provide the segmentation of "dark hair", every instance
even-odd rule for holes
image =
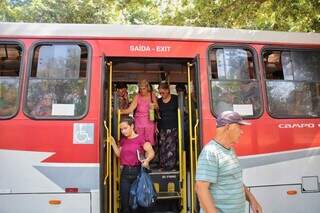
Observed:
[[[177,92],[181,91],[186,92],[186,88],[184,83],[177,83],[176,86],[176,90]]]
[[[170,89],[170,87],[168,83],[166,82],[161,82],[159,85],[159,89],[171,90]]]
[[[130,116],[123,116],[122,118],[121,116],[120,123],[125,122],[129,125],[132,126],[130,125],[134,124],[134,118]]]
[[[120,82],[116,84],[116,88],[119,89],[127,88],[127,84],[123,82]]]

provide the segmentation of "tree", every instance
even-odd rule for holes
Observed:
[[[3,0],[5,1],[0,1],[0,20],[3,21],[14,21],[15,19],[13,10],[11,6],[7,0]]]
[[[183,1],[185,5],[180,9],[175,11],[175,16],[166,16],[162,23],[167,24],[190,25],[194,26],[217,27],[234,28],[267,30],[286,31],[315,32],[320,32],[320,1],[316,0],[249,0],[245,1],[233,0],[216,0],[214,1],[198,0],[192,1]]]
[[[154,24],[217,27],[232,28],[253,29],[286,31],[315,32],[320,32],[320,0],[248,0],[244,1],[238,0],[133,0],[10,0],[4,0],[0,2],[0,20],[5,21],[12,21],[60,23],[108,23],[131,24]]]
[[[19,4],[14,8],[16,12],[16,21],[32,22],[49,23],[55,22],[58,23],[107,23],[112,21],[112,1],[105,0],[101,1],[84,0],[78,1],[80,0],[33,0],[29,2],[24,4],[23,5]]]

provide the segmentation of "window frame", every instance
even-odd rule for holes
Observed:
[[[19,46],[21,49],[21,56],[19,72],[19,76],[17,76],[18,82],[19,82],[17,98],[18,102],[17,104],[17,108],[16,112],[9,116],[0,116],[0,120],[8,120],[13,118],[17,116],[20,110],[21,104],[21,100],[23,85],[24,74],[24,70],[25,60],[24,62],[25,54],[25,44],[20,40],[0,40],[0,44],[4,44],[15,45]]]
[[[306,47],[288,46],[290,45],[282,46],[276,46],[268,45],[262,47],[260,52],[262,69],[263,73],[263,81],[266,98],[266,110],[269,116],[275,119],[302,119],[300,118],[307,119],[315,119],[320,118],[320,116],[314,117],[307,117],[305,114],[304,116],[298,115],[277,116],[276,116],[270,112],[269,107],[269,99],[268,94],[267,81],[271,81],[292,82],[298,82],[302,83],[313,82],[318,82],[316,81],[293,80],[277,79],[267,79],[267,75],[264,62],[264,53],[267,51],[281,51],[279,52],[288,51],[313,51],[320,52],[320,48],[318,45],[315,49],[315,47]]]
[[[37,41],[33,42],[29,49],[28,58],[27,73],[26,82],[24,86],[23,114],[24,113],[28,118],[35,120],[80,120],[87,116],[88,112],[89,112],[90,100],[91,85],[92,61],[92,48],[90,44],[86,41],[72,40],[43,40],[41,41]],[[88,55],[87,59],[88,59],[86,67],[87,72],[86,75],[87,87],[86,85],[87,95],[86,108],[84,114],[80,116],[45,116],[41,117],[37,116],[33,116],[27,112],[27,100],[29,84],[29,80],[31,77],[32,71],[33,59],[36,48],[44,45],[81,45],[86,47],[88,51]]]
[[[258,84],[260,99],[261,109],[260,113],[255,116],[249,116],[244,118],[247,120],[257,119],[260,118],[264,113],[264,98],[262,94],[263,94],[261,83],[261,75],[260,71],[259,66],[258,54],[255,48],[247,44],[238,44],[220,43],[217,43],[209,45],[207,53],[207,67],[208,83],[210,107],[211,114],[215,117],[217,117],[217,115],[214,110],[212,93],[211,82],[212,81],[219,81],[219,80],[220,79],[213,79],[212,76],[211,70],[210,53],[211,53],[213,49],[226,48],[230,48],[247,50],[251,52],[253,57],[253,67],[255,72],[256,78],[256,80]],[[234,81],[243,82],[247,80],[228,80],[224,79],[226,80],[220,80],[220,81]],[[249,79],[249,81],[251,80],[253,79]]]

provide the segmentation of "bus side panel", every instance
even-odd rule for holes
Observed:
[[[91,197],[90,193],[80,193],[74,194],[70,193],[68,194],[8,194],[0,195],[0,212],[11,213],[24,213],[28,212],[37,213],[43,213],[66,212],[89,213],[91,212],[90,207]]]
[[[320,208],[320,192],[316,193],[301,193],[301,185],[280,185],[278,186],[254,187],[250,188],[251,191],[255,196],[262,206],[264,212],[281,212],[300,213],[304,212],[313,213],[318,213]]]
[[[0,166],[1,170],[0,181],[0,212],[99,212],[100,210],[100,147],[100,103],[101,85],[100,81],[101,71],[101,65],[100,54],[97,50],[96,43],[92,42],[92,57],[89,81],[90,88],[88,113],[82,119],[53,119],[37,120],[29,118],[23,112],[23,105],[25,97],[21,99],[20,109],[17,115],[11,119],[0,121]],[[78,127],[84,124],[87,128],[83,128],[82,131],[90,132],[91,139],[86,142],[76,140],[79,131]],[[22,39],[28,53],[28,48],[38,40],[32,39]],[[57,198],[61,199],[61,205],[49,205],[48,200]],[[47,40],[58,41],[60,39],[54,39],[48,38]],[[22,96],[25,96],[25,92],[21,91]],[[67,192],[79,192],[77,193],[65,193]],[[25,86],[27,78],[23,83]],[[25,55],[26,62],[28,57]]]

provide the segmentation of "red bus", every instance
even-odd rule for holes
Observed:
[[[10,213],[25,212],[119,212],[119,164],[106,141],[110,134],[119,139],[117,106],[114,88],[117,83],[125,82],[133,93],[139,79],[146,79],[152,84],[156,93],[158,82],[165,80],[169,82],[172,93],[176,93],[175,85],[183,85],[186,93],[180,93],[179,128],[179,167],[177,171],[152,171],[151,175],[158,193],[158,203],[152,212],[198,212],[198,206],[193,188],[197,155],[199,151],[215,134],[215,116],[224,109],[237,111],[253,124],[244,128],[245,133],[236,147],[243,169],[244,182],[259,200],[265,212],[319,212],[320,138],[320,33],[296,33],[208,28],[164,26],[48,24],[0,23],[0,212]]]

